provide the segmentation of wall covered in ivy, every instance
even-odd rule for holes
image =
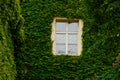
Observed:
[[[16,60],[17,60],[17,71],[18,73],[17,80],[24,80],[22,79],[31,80],[89,80],[93,79],[93,75],[95,72],[98,76],[102,76],[107,70],[112,69],[111,63],[115,61],[115,57],[120,51],[120,26],[119,20],[120,22],[120,17],[119,13],[120,13],[119,5],[120,1],[118,0],[65,0],[21,0],[22,14],[25,19],[25,43],[24,49],[18,56]],[[82,34],[83,40],[83,50],[81,55],[76,57],[74,56],[54,56],[52,53],[51,31],[52,26],[51,25],[52,22],[54,17],[66,17],[70,19],[73,18],[82,19],[84,23],[83,32],[83,36]]]
[[[20,7],[19,0],[0,0],[0,80],[15,80],[16,74],[17,73],[16,70],[14,54],[16,55],[20,46],[21,42],[23,42],[22,34],[23,32],[22,25],[24,20],[23,19],[20,13]]]

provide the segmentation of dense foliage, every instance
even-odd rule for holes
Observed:
[[[120,1],[118,0],[66,0],[21,0],[22,12],[25,19],[25,36],[26,40],[24,48],[26,48],[20,52],[17,56],[17,71],[18,73],[17,80],[29,79],[30,80],[88,80],[97,79],[95,78],[94,78],[93,74],[97,74],[97,76],[104,76],[104,73],[108,72],[114,68],[111,65],[114,60],[116,56],[120,51],[120,26],[119,28],[120,22],[120,14],[119,16],[120,10],[119,5]],[[52,54],[51,29],[51,24],[55,16],[71,18],[75,18],[82,19],[84,22],[83,33],[82,38],[83,36],[83,51],[81,55],[77,57],[73,56],[55,56]]]
[[[22,35],[23,31],[22,29],[23,19],[21,15],[20,14],[20,9],[19,0],[0,0],[0,80],[15,80],[16,74],[16,68],[14,60],[14,53],[15,55],[17,54],[17,50],[18,50],[20,46],[19,47],[20,42],[24,41],[23,40]]]

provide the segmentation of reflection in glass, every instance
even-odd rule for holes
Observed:
[[[68,34],[68,43],[71,44],[77,44],[78,36],[77,34]]]
[[[78,30],[78,22],[72,22],[68,24],[68,31],[71,32],[77,32]]]
[[[66,43],[66,34],[56,34],[56,43]]]
[[[65,54],[66,52],[66,50],[65,45],[60,44],[56,44],[56,53],[61,54]]]
[[[56,22],[56,32],[65,32],[66,30],[66,22]]]
[[[77,45],[68,45],[68,54],[77,54],[78,48],[77,50]]]

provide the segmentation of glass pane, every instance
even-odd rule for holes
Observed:
[[[56,32],[65,32],[66,30],[66,22],[56,22]]]
[[[77,44],[78,39],[78,35],[76,34],[68,34],[68,43],[71,44]]]
[[[65,54],[66,53],[66,49],[65,45],[60,44],[56,44],[56,53],[59,54]]]
[[[64,43],[65,45],[66,41],[66,34],[56,34],[56,43]]]
[[[68,31],[71,32],[77,32],[78,30],[78,22],[72,22],[68,24]]]
[[[68,54],[77,54],[78,52],[78,50],[77,45],[68,45]]]

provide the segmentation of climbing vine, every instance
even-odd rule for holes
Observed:
[[[21,15],[20,5],[18,4],[20,4],[19,0],[0,0],[0,80],[15,80],[16,74],[17,74],[16,69],[15,60],[14,62],[15,58],[14,55],[18,54],[18,49],[20,49],[20,45],[24,40],[24,36],[23,23],[24,21],[22,16]]]
[[[17,66],[17,70],[18,74],[17,79],[20,80],[26,79],[31,80],[89,80],[96,79],[95,76],[104,76],[104,74],[113,68],[111,65],[114,60],[116,56],[120,51],[120,42],[119,37],[120,37],[119,16],[120,11],[119,6],[119,0],[67,0],[22,0],[21,6],[22,8],[22,14],[25,19],[25,44],[24,49],[21,53],[17,55],[18,57],[16,60],[18,65]],[[54,56],[52,53],[51,31],[51,24],[55,16],[60,17],[64,17],[72,19],[73,18],[82,19],[84,23],[82,38],[83,36],[83,50],[81,55],[76,57],[72,56]]]

